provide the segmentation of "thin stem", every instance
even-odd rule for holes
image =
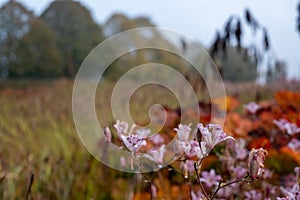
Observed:
[[[189,181],[188,185],[189,183],[189,189],[190,191],[189,190],[190,194],[190,199],[192,200],[192,185],[190,181]]]
[[[227,183],[223,183],[222,185],[222,181],[220,181],[216,190],[211,197],[210,200],[214,199],[214,198],[220,189],[233,184],[235,183],[242,182],[252,183],[252,182],[256,180],[249,176],[249,173],[247,173],[243,178]],[[248,179],[249,178],[251,179]]]
[[[30,180],[26,194],[26,198],[24,199],[28,200],[29,198],[29,194],[30,196],[32,186],[34,179],[34,174],[31,173]]]
[[[146,175],[142,174],[144,179],[145,179],[149,186],[150,198],[151,200],[155,200],[154,199],[152,192],[152,185],[151,181]]]
[[[5,180],[6,176],[6,174],[4,175],[0,178],[0,184]]]
[[[199,183],[201,189],[206,198],[209,199],[209,197],[206,191],[201,182],[199,173],[198,172],[197,164],[198,163],[194,162],[194,168],[196,173],[197,179]],[[201,163],[202,159],[201,159],[200,163]],[[198,166],[200,167],[201,165]]]

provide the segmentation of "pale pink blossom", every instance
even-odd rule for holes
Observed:
[[[129,127],[127,123],[126,122],[122,122],[118,120],[117,120],[116,124],[114,126],[117,130],[118,134],[122,134],[126,133],[126,135],[128,131],[128,127]]]
[[[190,138],[191,127],[190,129],[191,124],[187,125],[185,125],[179,124],[178,128],[173,129],[177,132],[177,136],[180,141],[188,141]]]
[[[293,188],[292,190],[288,190],[282,187],[280,187],[281,191],[285,196],[285,197],[279,199],[294,200],[300,200],[300,192],[299,187],[296,189]]]
[[[195,171],[194,165],[194,161],[192,160],[186,160],[182,162],[181,163],[181,169],[183,173],[185,178],[188,178],[189,175],[193,175],[193,174]]]
[[[141,128],[136,130],[136,134],[143,138],[147,138],[151,133],[151,130],[146,128]]]
[[[247,111],[251,114],[256,114],[257,111],[260,107],[257,103],[253,102],[249,102],[249,103],[243,106],[246,110]]]
[[[258,200],[262,199],[262,193],[256,190],[252,190],[244,192],[246,198],[244,199],[249,200]]]
[[[150,137],[150,140],[154,145],[158,146],[164,144],[164,142],[165,142],[163,137],[159,134],[155,134],[154,136]]]
[[[248,169],[239,165],[235,167],[231,167],[231,170],[233,174],[236,178],[241,178],[245,176],[245,175],[248,171]]]
[[[235,158],[242,160],[243,160],[247,157],[248,153],[246,149],[246,140],[242,139],[239,139],[238,142],[237,142],[234,144]]]
[[[197,127],[200,132],[202,136],[201,145],[200,143],[201,152],[204,156],[208,155],[211,150],[219,143],[224,141],[230,139],[234,140],[234,138],[230,136],[226,136],[226,134],[219,125],[213,124],[209,124],[204,127],[203,124],[199,123]]]
[[[294,138],[288,143],[288,147],[294,151],[296,151],[300,150],[300,141],[298,139]]]
[[[190,141],[190,137],[191,127],[190,129],[191,124],[187,125],[185,125],[179,124],[178,128],[173,129],[177,132],[177,138],[175,142],[175,148],[174,146],[175,153],[179,154],[180,155],[184,154],[188,154],[191,148]]]
[[[296,124],[288,122],[286,119],[281,119],[279,120],[273,120],[273,123],[276,124],[281,131],[286,131],[289,135],[293,135],[300,132],[300,128],[298,128],[298,126]]]
[[[200,122],[197,126],[197,130],[196,138],[190,138],[191,129],[190,128],[191,124],[187,126],[186,125],[182,125],[180,124],[178,129],[174,129],[177,131],[178,139],[176,139],[175,146],[175,152],[180,155],[184,154],[188,157],[190,158],[191,157],[196,156],[200,159],[201,159],[208,155],[213,148],[219,143],[226,140],[230,139],[234,140],[234,138],[230,136],[226,136],[226,134],[219,125],[213,124],[208,124],[208,125],[204,127]]]
[[[196,194],[194,191],[191,191],[191,199],[194,200],[202,200],[206,199],[205,195],[203,195],[199,190]]]
[[[202,178],[201,176],[200,181],[205,183],[208,187],[212,187],[213,185],[217,186],[222,179],[221,176],[216,174],[214,169],[211,169],[210,172],[204,171],[201,173]]]
[[[133,132],[136,126],[135,124],[131,126],[129,133],[128,130],[128,124],[125,122],[121,122],[118,120],[116,124],[114,126],[117,130],[119,136],[122,141],[128,149],[130,151],[133,153],[137,153],[141,147],[146,145],[147,144],[145,138],[140,136],[137,134],[133,134]]]
[[[148,153],[147,152],[144,156],[150,160],[158,164],[159,167],[162,167],[164,154],[165,152],[165,145],[163,145],[158,149],[151,149]]]
[[[174,144],[175,146],[174,145],[174,150],[177,155],[181,155],[185,154],[188,155],[191,149],[191,144],[188,142],[177,140],[176,140]]]
[[[200,160],[203,156],[201,152],[201,150],[199,146],[199,142],[195,140],[191,140],[190,143],[190,148],[188,152],[186,153],[188,157],[191,157],[189,158],[196,156],[197,156]]]
[[[146,145],[147,144],[144,138],[142,138],[136,135],[130,135],[128,136],[120,135],[120,137],[125,145],[129,150],[130,151],[134,153],[137,153],[141,147]]]

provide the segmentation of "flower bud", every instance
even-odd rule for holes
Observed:
[[[249,169],[249,173],[251,178],[256,179],[261,175],[262,169],[263,167],[264,169],[264,165],[263,163],[265,159],[268,154],[268,152],[262,148],[258,149],[252,149],[249,155],[248,165]]]

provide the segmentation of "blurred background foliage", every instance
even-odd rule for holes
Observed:
[[[54,1],[44,10],[40,16],[37,16],[24,5],[20,2],[15,0],[9,0],[0,7],[0,76],[2,79],[9,78],[33,78],[74,77],[83,60],[92,49],[105,39],[120,32],[141,27],[154,27],[157,25],[147,16],[140,16],[132,18],[123,13],[114,13],[108,18],[104,24],[97,24],[93,18],[90,11],[78,1],[65,0],[59,1]],[[278,60],[271,50],[272,46],[266,29],[263,25],[259,23],[250,10],[246,9],[243,16],[231,15],[224,24],[224,30],[218,30],[216,34],[216,38],[211,46],[207,49],[218,66],[221,73],[224,79],[230,81],[251,81],[255,80],[260,76],[259,71],[259,66],[267,63],[268,67],[266,81],[272,81],[279,77],[286,78],[286,67],[284,61]],[[173,66],[177,69],[180,65],[183,70],[185,67],[183,63],[175,63],[171,55],[147,50],[137,52],[133,56],[121,59],[113,63],[113,68],[105,74],[108,79],[114,79],[127,70],[125,66],[136,66],[152,59]],[[179,48],[185,52],[191,47],[183,41],[178,45],[164,36],[163,35],[157,36],[155,42],[160,43],[162,42],[167,43],[174,48]],[[244,29],[252,29],[252,36],[256,42],[248,46],[243,46],[242,40],[244,36]],[[133,46],[140,40],[131,40],[129,37],[128,44]],[[296,23],[300,32],[300,15]],[[142,32],[139,36],[141,40],[145,39]],[[187,71],[187,75],[194,74]],[[300,7],[298,11],[300,14]]]

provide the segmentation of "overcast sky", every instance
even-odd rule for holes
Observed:
[[[300,78],[300,34],[296,32],[296,26],[297,12],[296,8],[300,0],[185,0],[147,0],[143,1],[139,0],[81,0],[81,2],[91,10],[94,18],[98,23],[102,23],[113,13],[117,11],[122,12],[131,16],[145,15],[149,16],[158,27],[170,29],[177,31],[201,42],[206,47],[210,46],[215,35],[216,29],[221,29],[228,18],[232,13],[243,17],[244,8],[250,8],[253,14],[258,21],[267,28],[270,38],[272,46],[278,57],[287,63],[289,77],[296,77]],[[25,4],[30,9],[39,14],[50,4],[51,0],[18,0]],[[0,0],[1,6],[7,0]]]

